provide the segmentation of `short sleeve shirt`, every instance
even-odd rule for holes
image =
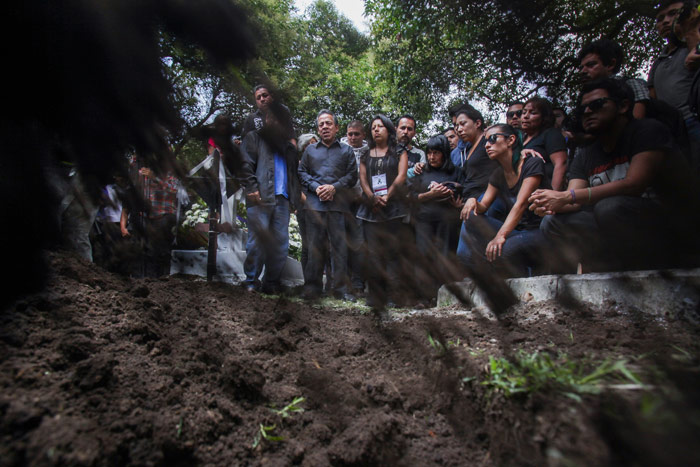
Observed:
[[[643,152],[660,150],[666,153],[673,153],[675,149],[671,135],[667,127],[656,120],[648,119],[630,121],[623,131],[614,149],[610,152],[606,152],[598,140],[589,146],[580,148],[572,162],[568,178],[586,180],[589,186],[593,187],[625,179],[632,159],[635,155]],[[654,187],[650,187],[643,195],[647,196],[654,196]]]
[[[649,76],[649,85],[654,88],[657,98],[668,103],[678,109],[682,113],[684,120],[692,116],[687,102],[694,75],[695,73],[685,68],[684,62],[689,52],[686,47],[679,47],[670,53],[665,51],[661,53],[653,64]]]
[[[509,187],[505,177],[503,168],[500,166],[494,171],[490,178],[488,183],[497,189],[499,198],[503,200],[509,213],[516,201],[524,180],[530,177],[541,176],[540,186],[543,186],[542,181],[546,179],[545,172],[545,164],[543,160],[537,157],[528,157],[523,162],[518,180],[513,187]],[[541,218],[528,209],[524,213],[516,227],[516,230],[531,230],[539,228]]]
[[[547,129],[530,140],[524,147],[526,149],[532,149],[541,154],[545,161],[545,168],[548,179],[551,180],[553,174],[554,166],[551,160],[550,155],[558,152],[567,150],[566,140],[559,129],[551,127]]]
[[[467,161],[466,160],[462,169],[463,171],[463,198],[468,199],[473,197],[478,198],[486,189],[489,182],[489,178],[494,171],[499,166],[498,162],[491,160],[486,152],[485,147],[486,139],[482,138]]]

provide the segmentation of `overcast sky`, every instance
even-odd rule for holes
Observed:
[[[365,34],[369,32],[369,30],[365,18],[363,18],[364,6],[364,0],[331,0],[335,5],[338,10],[351,20],[358,29]],[[307,6],[308,6],[315,0],[295,0],[295,4],[300,13],[303,13]]]

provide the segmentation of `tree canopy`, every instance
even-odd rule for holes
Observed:
[[[654,0],[567,0],[555,2],[546,0],[366,0],[366,10],[373,16],[372,35],[381,69],[380,77],[397,82],[404,95],[410,95],[417,114],[424,118],[435,108],[440,108],[445,96],[451,93],[467,99],[478,99],[486,102],[491,108],[503,107],[506,102],[538,94],[566,104],[572,101],[580,84],[576,75],[578,51],[590,40],[606,38],[619,42],[627,54],[623,73],[630,74],[646,73],[649,62],[661,42],[653,28]]]
[[[254,108],[252,89],[255,84],[268,83],[291,110],[298,132],[314,131],[316,113],[324,107],[335,111],[342,125],[356,118],[366,122],[378,111],[395,118],[402,113],[414,114],[421,128],[431,121],[447,121],[447,107],[457,100],[479,101],[493,112],[502,111],[506,102],[538,94],[564,105],[571,105],[578,91],[577,53],[586,42],[604,37],[619,42],[627,54],[622,73],[643,76],[661,43],[653,28],[654,1],[648,0],[526,0],[365,0],[366,12],[371,20],[371,35],[364,35],[327,0],[317,0],[304,12],[296,12],[293,0],[231,0],[242,5],[258,40],[256,58],[239,67],[211,65],[203,51],[170,34],[162,34],[161,47],[165,72],[175,91],[173,98],[182,118],[181,132],[173,136],[176,149],[193,161],[201,156],[201,147],[191,141],[192,130],[211,120],[216,113],[226,113],[239,122]]]

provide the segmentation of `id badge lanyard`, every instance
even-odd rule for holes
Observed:
[[[380,173],[372,176],[372,187],[373,191],[376,196],[385,196],[388,192],[386,173]],[[376,170],[379,171],[383,169],[384,161],[382,157],[382,160],[378,160],[376,166]]]

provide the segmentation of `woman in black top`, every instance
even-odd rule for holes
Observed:
[[[487,187],[489,178],[494,170],[498,167],[498,163],[488,157],[485,147],[485,140],[483,136],[485,127],[483,116],[475,109],[471,107],[466,107],[459,110],[456,115],[455,128],[462,141],[471,144],[470,148],[464,152],[465,160],[462,166],[462,199],[466,200],[473,197],[480,199]],[[470,256],[469,248],[466,242],[466,228],[462,224],[457,250],[458,258],[465,258]],[[491,214],[499,218],[504,217],[503,207],[499,201],[492,206]]]
[[[488,187],[481,201],[471,198],[467,200],[460,216],[465,222],[468,243],[472,254],[467,258],[461,258],[467,266],[472,274],[477,273],[490,262],[508,277],[529,275],[530,268],[538,265],[541,254],[540,250],[544,238],[539,228],[540,218],[528,209],[528,199],[534,190],[542,186],[550,186],[546,178],[544,161],[538,157],[521,157],[522,145],[521,134],[508,124],[499,124],[491,127],[485,132],[486,148],[489,157],[499,163],[499,167],[493,173],[489,181]],[[508,213],[504,223],[485,214],[491,204],[498,198],[504,202]]]
[[[440,284],[458,279],[453,270],[453,256],[457,245],[460,224],[458,203],[460,203],[461,187],[459,183],[460,173],[451,162],[449,140],[443,135],[438,135],[430,138],[426,147],[427,163],[421,174],[410,180],[410,195],[417,207],[415,218],[416,248],[422,257],[416,267],[416,282],[421,289],[421,296],[428,301],[435,298]]]
[[[388,302],[387,289],[395,292],[400,283],[398,279],[398,264],[401,244],[402,220],[408,213],[405,201],[405,187],[408,165],[408,155],[404,147],[397,144],[396,130],[392,122],[385,115],[378,115],[371,121],[369,151],[361,157],[359,173],[364,202],[358,210],[357,217],[362,220],[368,251],[367,277],[369,290],[368,305],[381,310]]]
[[[546,173],[555,190],[562,190],[565,185],[565,178],[567,163],[567,151],[566,140],[559,129],[553,127],[554,123],[554,114],[552,105],[548,100],[540,97],[534,97],[525,102],[521,119],[521,127],[524,134],[524,148],[536,150],[545,160]]]

